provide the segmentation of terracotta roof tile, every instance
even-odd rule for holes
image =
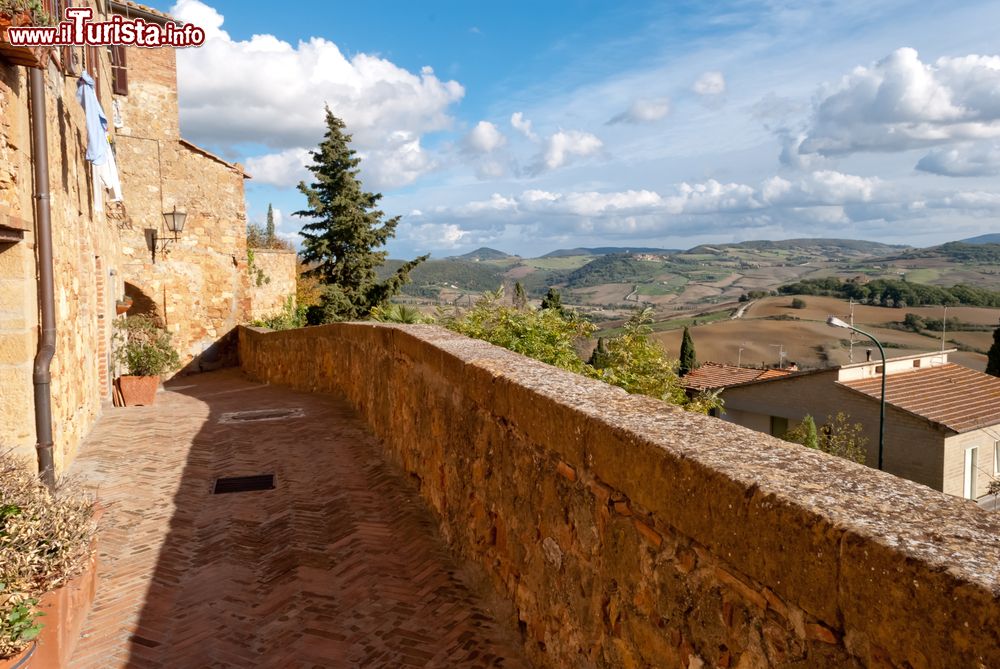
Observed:
[[[894,406],[960,433],[986,426],[1000,424],[1000,379],[953,363],[948,363],[940,366],[889,375],[886,379],[886,401]],[[880,399],[881,385],[881,376],[868,379],[839,382],[844,386],[876,399]]]
[[[754,381],[788,375],[790,371],[784,370],[746,368],[711,362],[707,362],[683,377],[682,382],[685,387],[692,390],[711,390]]]

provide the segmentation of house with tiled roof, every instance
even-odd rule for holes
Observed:
[[[690,372],[682,378],[682,385],[691,392],[714,391],[753,381],[784,376],[791,373],[791,370],[745,367],[713,362],[706,362]]]
[[[953,495],[975,500],[985,496],[990,481],[1000,477],[1000,379],[948,361],[949,351],[895,357],[886,361],[886,404],[883,470]],[[849,415],[851,422],[861,422],[867,442],[867,465],[877,467],[878,459],[882,361],[869,361],[829,369],[805,371],[772,378],[760,378],[727,387],[723,395],[725,406],[723,419],[779,437],[809,414],[820,424],[840,411]]]

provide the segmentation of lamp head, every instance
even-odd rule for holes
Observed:
[[[172,211],[163,213],[164,221],[168,230],[175,234],[180,234],[183,230],[187,215],[186,211],[177,209],[176,204]]]
[[[834,327],[846,329],[851,329],[851,326],[846,322],[831,315],[828,317],[826,322],[829,326]]]

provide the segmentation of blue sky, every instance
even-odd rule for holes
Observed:
[[[273,2],[180,0],[155,5],[208,30],[206,46],[179,54],[182,131],[186,137],[245,164],[255,178],[247,184],[249,217],[257,221],[273,201],[283,234],[294,235],[301,223],[289,214],[304,204],[293,185],[308,175],[302,167],[322,135],[322,107],[328,103],[354,134],[366,187],[384,193],[383,210],[404,217],[389,250],[398,258],[428,251],[439,257],[485,245],[532,256],[560,247],[591,245],[687,247],[698,243],[807,236],[836,236],[925,245],[1000,229],[1000,52],[995,37],[1000,4],[927,2],[605,2],[485,3],[299,2],[293,11],[275,11]]]

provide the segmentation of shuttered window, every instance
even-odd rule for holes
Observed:
[[[128,95],[128,81],[126,59],[126,47],[123,45],[113,45],[108,47],[110,55],[111,68],[112,88],[115,95]]]

